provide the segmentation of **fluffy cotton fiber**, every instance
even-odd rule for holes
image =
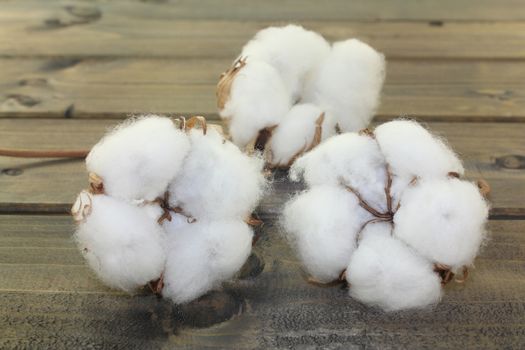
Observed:
[[[103,137],[92,149],[86,159],[86,165],[89,172],[95,173],[103,179],[105,193],[112,196],[128,200],[137,199],[153,200],[162,194],[170,181],[174,178],[181,167],[184,158],[189,150],[189,142],[185,134],[176,128],[170,119],[158,116],[149,116],[145,117],[133,118],[120,125]]]
[[[168,241],[168,256],[166,264],[163,295],[170,298],[177,303],[182,303],[190,301],[216,287],[223,281],[231,278],[242,266],[251,251],[252,231],[248,225],[238,220],[202,221],[191,224],[175,234],[171,235]]]
[[[89,216],[79,226],[75,234],[75,238],[89,265],[107,286],[130,292],[137,288],[146,284],[150,281],[158,278],[164,268],[165,257],[164,244],[165,235],[161,227],[149,217],[145,210],[123,201],[104,195],[94,195],[92,199],[92,210]]]
[[[326,40],[319,34],[305,29],[297,25],[289,25],[282,27],[270,27],[262,30],[257,33],[254,38],[245,45],[242,50],[241,57],[246,57],[248,61],[259,60],[266,62],[275,68],[283,80],[294,101],[298,100],[301,94],[305,80],[310,72],[327,56],[330,50],[330,46]]]
[[[233,142],[242,148],[258,135],[259,130],[277,125],[292,106],[292,100],[288,89],[275,69],[275,68],[265,62],[252,60],[245,65],[237,74],[232,84],[230,92],[230,97],[225,106],[220,112],[221,117],[229,120],[229,129]]]
[[[393,311],[403,309],[424,307],[438,302],[441,296],[441,284],[438,275],[434,273],[432,264],[419,256],[400,241],[390,237],[391,226],[387,223],[376,223],[368,226],[362,233],[363,238],[358,248],[351,258],[346,273],[347,280],[350,285],[350,295],[363,302],[372,305],[376,305],[387,311]]]
[[[241,147],[252,145],[263,129],[271,129],[271,136],[267,145],[271,152],[267,160],[271,166],[287,167],[294,161],[297,155],[309,151],[321,141],[340,131],[355,131],[366,126],[372,118],[379,102],[379,97],[385,74],[385,63],[383,55],[356,39],[335,43],[332,47],[318,34],[295,25],[289,25],[284,27],[270,27],[259,32],[244,48],[235,63],[236,69],[230,69],[220,80],[217,92],[220,115],[230,121],[230,131],[233,141]],[[321,127],[321,137],[312,143],[321,112],[323,116]]]
[[[488,217],[488,207],[476,186],[470,183],[456,179],[446,180],[424,180],[406,190],[401,200],[402,204],[394,217],[395,229],[395,236],[408,244],[430,260],[451,266],[455,271],[464,266],[471,266],[485,235],[484,226]]]
[[[363,222],[369,219],[370,215],[359,206],[356,198],[345,190],[336,186],[319,186],[300,195],[288,203],[284,210],[284,227],[309,273],[317,280],[323,282],[329,282],[337,279],[344,270],[355,247],[356,235]]]
[[[118,127],[95,146],[88,159],[88,168],[103,180],[101,188],[91,189],[95,193],[82,192],[73,208],[73,215],[79,224],[75,237],[90,266],[107,286],[131,292],[153,281],[159,293],[164,281],[162,293],[176,302],[188,302],[202,295],[231,277],[240,269],[250,252],[253,232],[245,222],[257,204],[265,187],[265,180],[261,173],[263,162],[260,158],[249,157],[212,128],[194,129],[182,131],[168,118],[150,116],[131,120]]]
[[[265,180],[262,174],[263,161],[259,158],[247,156],[231,143],[225,142],[222,136],[214,130],[209,130],[205,136],[200,130],[192,130],[189,134],[191,142],[191,150],[187,157],[182,171],[172,183],[169,188],[171,206],[182,206],[188,214],[194,217],[215,220],[226,217],[244,219],[253,211],[262,193]]]
[[[313,277],[325,282],[332,280],[345,268],[351,296],[363,302],[389,311],[423,307],[437,303],[441,295],[441,284],[449,281],[439,271],[455,273],[471,265],[485,237],[485,226],[488,214],[488,206],[475,184],[457,178],[463,171],[460,161],[446,144],[416,123],[407,121],[395,121],[379,126],[375,132],[343,134],[332,138],[298,159],[291,168],[290,176],[294,180],[304,179],[310,189],[291,200],[286,206],[283,219],[288,237],[306,268]]]
[[[316,69],[306,87],[302,100],[316,104],[328,114],[333,116],[342,131],[356,131],[366,127],[372,119],[378,104],[381,90],[385,75],[385,57],[366,44],[356,39],[352,39],[335,43],[330,53]]]

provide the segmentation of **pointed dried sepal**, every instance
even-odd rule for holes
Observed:
[[[187,120],[185,124],[185,130],[187,131],[193,129],[196,125],[200,125],[200,127],[202,130],[204,135],[206,135],[207,131],[207,126],[206,119],[202,116],[194,116]]]
[[[489,184],[486,180],[482,179],[480,179],[477,181],[477,185],[479,190],[483,197],[487,198],[491,191],[491,188]]]
[[[76,200],[71,209],[71,214],[76,222],[78,223],[82,222],[91,214],[92,210],[92,195],[88,190],[84,190],[79,193]]]
[[[220,110],[222,110],[229,99],[232,84],[236,75],[246,64],[246,58],[241,57],[235,61],[231,68],[229,68],[226,72],[222,73],[216,89],[217,105]]]
[[[103,180],[100,176],[95,173],[89,173],[89,178],[90,192],[93,194],[103,194],[104,192],[104,187]]]

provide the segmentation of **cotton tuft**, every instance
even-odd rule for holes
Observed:
[[[378,306],[387,311],[393,311],[412,308],[420,308],[435,304],[441,299],[441,286],[439,277],[433,271],[432,264],[418,255],[400,241],[390,237],[390,224],[376,223],[369,226],[363,232],[363,238],[355,252],[352,256],[346,272],[346,278],[350,286],[350,295],[356,299],[367,304]],[[374,231],[384,231],[367,233],[367,229]]]
[[[298,100],[301,94],[305,80],[314,67],[315,67],[327,56],[330,51],[330,45],[322,36],[315,32],[307,30],[300,26],[296,25],[287,25],[282,27],[272,27],[266,28],[258,32],[253,39],[246,44],[242,50],[241,57],[246,57],[248,61],[259,60],[266,62],[271,65],[276,69],[283,80],[294,101]]]
[[[290,93],[275,68],[263,61],[252,61],[247,63],[237,74],[232,84],[229,98],[224,107],[220,112],[220,116],[229,121],[229,129],[233,142],[243,149],[250,141],[256,137],[259,130],[277,125],[293,105]]]
[[[175,234],[171,235],[168,240],[168,255],[166,264],[163,295],[178,303],[185,303],[201,296],[210,290],[216,288],[224,281],[231,278],[243,265],[250,253],[253,233],[250,227],[240,220],[222,220],[209,222],[201,221],[187,226]]]
[[[456,270],[463,266],[471,266],[485,237],[485,224],[488,218],[488,206],[476,186],[469,182],[453,179],[431,180],[423,181],[407,190],[401,199],[403,203],[394,218],[395,228],[395,236],[405,242],[430,260],[448,265]]]
[[[80,249],[89,265],[102,280],[108,286],[130,292],[159,277],[164,267],[165,256],[164,245],[165,234],[159,225],[149,217],[145,209],[105,195],[97,195],[92,197],[92,211],[85,221],[80,224],[75,234],[75,238]]]
[[[356,39],[348,40],[334,43],[331,52],[320,64],[313,73],[305,88],[305,92],[302,101],[314,103],[334,118],[342,131],[357,131],[367,126],[373,117],[379,103],[381,89],[385,78],[385,61],[384,56],[376,51],[368,45]]]
[[[355,197],[339,187],[326,185],[316,187],[309,191],[301,194],[287,203],[284,212],[284,219],[283,224],[289,240],[296,249],[308,272],[317,280],[323,282],[330,282],[338,278],[347,266],[350,257],[355,248],[355,242],[357,233],[362,224],[370,218],[367,212],[360,208]]]
[[[103,179],[105,192],[109,195],[128,200],[152,200],[161,195],[180,169],[190,146],[186,135],[175,127],[169,118],[151,115],[144,117],[133,118],[121,124],[104,136],[92,149],[86,159],[87,170],[96,174]]]

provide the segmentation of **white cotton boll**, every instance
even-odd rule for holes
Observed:
[[[250,253],[253,233],[250,227],[242,221],[214,221],[210,222],[198,221],[188,225],[168,238],[168,254],[164,276],[164,288],[162,294],[177,303],[184,303],[195,299],[218,286],[223,282],[231,278],[243,265]]]
[[[221,118],[230,119],[229,129],[233,142],[243,149],[258,133],[262,129],[277,125],[292,106],[290,93],[276,70],[267,63],[260,61],[250,61],[238,71],[231,86],[229,98],[220,113]]]
[[[300,26],[296,25],[288,25],[283,27],[270,27],[262,30],[257,33],[254,38],[245,45],[242,50],[241,57],[246,57],[248,61],[255,60],[261,60],[273,66],[279,73],[293,97],[294,101],[298,99],[302,89],[305,79],[310,71],[322,61],[327,56],[330,51],[330,45],[322,36],[315,32],[307,30]]]
[[[365,200],[375,208],[382,211],[386,211],[386,197],[385,193],[386,177],[386,164],[377,144],[373,138],[355,133],[347,133],[332,137],[295,161],[290,171],[290,175],[293,180],[298,180],[302,176],[308,185],[313,186],[324,184],[339,185],[343,183],[357,190]]]
[[[182,170],[169,187],[170,197],[170,205],[174,207],[179,206],[189,215],[199,220],[205,219],[214,220],[224,218],[234,218],[245,219],[255,208],[263,192],[265,185],[265,181],[262,171],[264,161],[257,157],[251,157],[241,152],[235,145],[225,140],[219,133],[212,129],[208,129],[207,135],[203,135],[201,130],[190,130],[191,150],[187,157]]]
[[[314,136],[316,131],[317,121],[323,114],[322,110],[311,104],[298,104],[293,107],[284,117],[282,121],[273,132],[268,145],[271,152],[271,163],[278,166],[286,166],[298,153],[303,152],[309,148],[314,140]]]
[[[374,132],[376,139],[386,159],[394,173],[403,177],[412,178],[416,176],[424,178],[430,178],[445,177],[450,172],[455,172],[461,175],[465,172],[461,162],[453,151],[441,140],[432,135],[431,133],[415,121],[403,120],[395,120],[397,121],[387,122],[377,127]]]
[[[378,105],[385,74],[385,60],[383,55],[361,41],[354,39],[334,43],[331,52],[312,74],[306,85],[302,101],[313,103],[334,116],[342,131],[357,131],[367,126],[373,117]]]
[[[179,171],[184,158],[189,150],[189,141],[183,132],[174,127],[172,121],[168,118],[156,116],[147,116],[128,120],[109,133],[93,147],[86,159],[87,171],[95,173],[102,178],[105,193],[112,196],[128,200],[139,199],[153,200],[164,193],[168,184]]]
[[[85,220],[81,222],[75,234],[75,238],[89,265],[102,280],[108,286],[130,292],[160,277],[164,267],[165,258],[164,245],[165,234],[160,226],[148,214],[143,208],[135,206],[126,202],[103,195],[94,195],[92,199],[92,210]]]
[[[463,266],[471,265],[485,237],[485,226],[488,215],[488,206],[476,186],[472,183],[455,179],[446,179],[444,180],[431,180],[418,182],[415,186],[407,188],[401,199],[401,206],[394,216],[395,230],[395,236],[402,240],[433,262],[449,265],[455,270]]]
[[[356,236],[363,223],[370,219],[370,215],[360,207],[355,196],[341,188],[334,186],[317,186],[308,191],[301,194],[286,204],[283,215],[283,226],[288,238],[296,250],[307,271],[316,279],[321,282],[330,282],[338,278],[342,272],[347,266],[351,255],[355,248]]]
[[[346,278],[350,285],[350,295],[363,303],[378,306],[387,311],[392,311],[413,308],[420,308],[435,304],[441,299],[441,282],[439,276],[433,272],[433,267],[431,263],[414,252],[403,243],[391,237],[389,233],[391,229],[390,225],[386,223],[376,223],[368,225],[362,233],[362,239],[359,246],[351,257],[346,274]]]

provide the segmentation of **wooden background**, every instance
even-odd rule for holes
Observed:
[[[0,147],[39,149],[84,148],[92,146],[107,128],[132,113],[202,114],[217,119],[213,90],[218,77],[254,33],[267,25],[295,22],[320,32],[331,41],[357,36],[387,54],[388,70],[381,107],[375,121],[384,121],[402,115],[416,118],[447,138],[465,160],[469,178],[485,177],[493,186],[490,228],[492,239],[483,250],[466,285],[448,285],[442,302],[435,309],[387,314],[356,303],[339,287],[323,288],[306,284],[298,262],[279,235],[278,213],[293,189],[282,173],[275,174],[274,191],[266,197],[257,212],[266,221],[254,253],[238,280],[195,303],[180,307],[145,293],[133,297],[105,288],[85,266],[70,237],[74,227],[67,212],[77,192],[87,184],[82,161],[0,158],[0,348],[283,348],[524,348],[525,336],[525,2],[521,0],[322,1],[160,0],[72,1],[0,0]]]

